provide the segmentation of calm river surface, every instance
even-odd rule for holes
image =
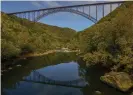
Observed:
[[[81,60],[79,60],[78,55],[77,57],[75,53],[55,53],[47,55],[44,56],[31,58],[23,59],[16,61],[17,64],[21,64],[23,66],[14,66],[13,69],[3,75],[2,76],[2,95],[96,95],[95,91],[99,91],[102,92],[102,95],[128,95],[127,93],[123,93],[113,88],[108,86],[100,81],[99,78],[100,76],[104,74],[107,70],[106,70],[99,66],[92,66],[88,68],[85,67],[85,63]],[[30,77],[32,74],[33,76],[34,71],[38,72],[41,75],[53,80],[66,81],[77,80],[75,79],[83,78],[88,85],[82,88],[77,88],[58,85],[53,85],[45,83],[40,83],[27,81],[23,81],[22,79]],[[35,76],[38,78],[39,78],[39,76]]]

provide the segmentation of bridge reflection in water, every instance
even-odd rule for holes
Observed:
[[[68,87],[81,88],[86,86],[87,85],[89,84],[86,82],[85,81],[83,78],[78,79],[69,81],[66,81],[54,80],[47,77],[34,70],[30,76],[26,77],[24,77],[22,81],[31,82],[35,83],[48,84],[53,85],[64,86]]]

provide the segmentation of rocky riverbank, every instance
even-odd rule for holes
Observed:
[[[58,52],[78,52],[80,50],[49,50],[43,53],[32,53],[26,54],[22,56],[19,57],[22,58],[33,57],[45,55]]]
[[[104,82],[105,83],[106,83],[111,86],[120,90],[121,91],[125,92],[132,88],[133,86],[133,78],[128,74],[124,72],[110,72],[108,73],[107,73],[103,76],[100,77],[100,80]]]
[[[17,61],[21,59],[25,59],[30,57],[34,57],[41,56],[53,53],[62,52],[66,53],[64,52],[68,53],[66,52],[77,52],[80,50],[73,50],[65,49],[62,49],[58,50],[47,50],[46,52],[42,53],[30,53],[18,56],[17,58],[12,59],[8,60],[9,62],[6,61],[2,63],[5,63],[2,67],[1,69],[3,70],[1,72],[3,73],[8,71],[12,69],[14,65],[19,66],[21,66],[21,64],[15,64],[16,62]],[[11,64],[6,64],[8,63],[10,63]],[[7,63],[6,63],[6,62],[7,62]]]

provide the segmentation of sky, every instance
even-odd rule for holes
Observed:
[[[1,4],[1,10],[6,13],[9,13],[21,11],[32,10],[44,8],[57,7],[61,6],[76,5],[83,4],[87,4],[99,2],[101,1],[2,1]],[[79,15],[73,13],[65,12],[58,12],[58,13],[47,15],[49,16],[44,17],[38,21],[40,22],[51,25],[62,27],[68,27],[78,31],[84,30],[84,29],[89,27],[93,25],[94,23],[88,19]]]

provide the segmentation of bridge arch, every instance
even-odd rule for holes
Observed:
[[[63,86],[74,87],[80,87],[80,88],[85,86],[89,84],[82,78],[76,79],[74,80],[64,81],[51,79],[39,73],[38,71],[34,70],[33,71],[30,76],[26,77],[23,78],[22,81],[31,82],[37,83],[50,84]],[[78,84],[81,83],[82,82],[82,84]]]
[[[48,10],[48,11],[43,13],[35,18],[34,21],[37,21],[44,17],[49,15],[52,14],[60,12],[67,12],[77,14],[86,18],[90,20],[95,23],[98,21],[93,17],[89,15],[84,12],[82,12],[78,10],[70,9],[71,8],[68,9],[67,7],[66,9],[62,9]]]
[[[107,13],[105,9],[106,9],[107,6],[104,5],[108,5],[108,9],[111,13],[114,10],[112,6],[117,4],[116,8],[117,7],[119,6],[125,1],[118,1],[116,2],[105,2],[101,3],[87,4],[78,5],[68,6],[57,7],[51,8],[39,9],[35,10],[23,11],[20,12],[8,13],[8,15],[16,15],[18,17],[27,19],[31,21],[37,21],[39,20],[43,17],[54,13],[61,12],[69,12],[77,14],[82,16],[90,20],[95,23],[106,15],[108,15],[105,13]],[[93,17],[91,14],[91,10],[94,6],[95,7],[93,11],[95,13]],[[98,16],[99,13],[103,15],[99,18],[99,14]],[[99,11],[99,7],[101,7],[101,11]],[[87,7],[87,11],[86,9]]]

